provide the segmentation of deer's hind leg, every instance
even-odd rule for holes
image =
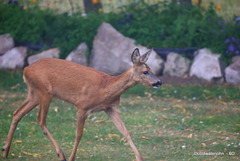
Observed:
[[[46,125],[46,120],[49,108],[50,103],[53,97],[50,95],[46,93],[42,94],[41,93],[40,101],[40,105],[39,112],[38,116],[37,121],[41,128],[43,132],[48,138],[51,142],[55,148],[57,154],[61,160],[66,160],[63,152],[57,143],[52,136],[48,129]]]
[[[82,136],[85,122],[87,116],[87,112],[80,109],[78,111],[77,120],[77,124],[76,137],[74,147],[72,151],[72,153],[69,159],[69,161],[73,161],[75,159],[76,151],[77,153],[77,148]]]
[[[24,116],[38,105],[38,100],[36,95],[30,88],[28,94],[28,95],[26,99],[22,105],[14,112],[12,121],[11,125],[7,138],[4,148],[2,149],[3,153],[3,157],[7,158],[9,151],[12,141],[14,133],[19,122],[22,118]]]

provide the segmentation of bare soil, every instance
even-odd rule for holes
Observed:
[[[182,77],[166,76],[159,76],[159,78],[163,83],[164,84],[182,85],[198,85],[196,84],[205,85],[212,85],[215,83],[210,83],[204,80],[200,79],[196,77]]]

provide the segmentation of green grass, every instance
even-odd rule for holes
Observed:
[[[120,105],[120,112],[124,122],[131,135],[136,146],[146,161],[173,160],[240,160],[240,116],[239,87],[223,86],[180,86],[164,85],[155,91],[148,87],[138,86],[128,90],[122,97]],[[78,149],[76,160],[91,161],[101,161],[105,160],[124,161],[133,161],[135,157],[130,147],[126,141],[104,112],[89,114],[85,126],[84,133]],[[58,160],[55,150],[50,142],[42,132],[36,121],[38,111],[37,107],[21,120],[15,133],[9,155],[9,159],[4,159],[0,157],[0,160],[40,160]],[[62,149],[67,157],[69,157],[74,144],[76,124],[76,115],[77,109],[73,106],[60,100],[54,99],[51,105],[47,119],[47,124],[50,131]],[[11,123],[12,114],[21,104],[26,96],[25,87],[21,80],[21,73],[17,72],[0,73],[6,77],[0,81],[0,141],[3,146]],[[225,155],[193,155],[201,152],[209,153],[220,152]],[[14,78],[14,81],[8,78]],[[19,83],[18,87],[15,83]]]

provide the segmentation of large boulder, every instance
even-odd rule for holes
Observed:
[[[5,35],[0,35],[0,55],[3,54],[14,47],[14,41],[12,37],[11,38],[10,34],[3,34]]]
[[[18,68],[20,69],[24,67],[25,57],[26,59],[27,53],[27,48],[25,47],[16,47],[6,52],[4,55],[0,56],[0,69],[14,69]]]
[[[172,53],[174,52],[167,54],[167,59],[165,63],[164,62],[164,67],[163,74],[165,75],[181,77],[188,75],[188,74],[190,67],[190,60],[176,53]]]
[[[222,70],[224,67],[224,66],[220,60],[220,54],[213,54],[209,49],[203,48],[205,49],[198,50],[194,59],[194,61],[191,67],[190,72],[190,76],[195,76],[201,79],[207,80],[209,82],[215,82],[220,83],[224,81],[223,73]]]
[[[57,48],[52,48],[54,49],[50,49],[42,52],[38,54],[33,55],[29,57],[28,58],[28,64],[30,65],[39,60],[46,58],[59,58],[59,56],[60,50]]]
[[[82,65],[87,66],[86,52],[88,51],[88,47],[86,43],[81,43],[78,47],[67,56],[66,60],[69,61],[77,63]]]
[[[131,55],[135,48],[139,48],[141,54],[143,54],[149,50],[149,49],[143,46],[139,45],[135,45],[135,40],[125,37],[108,23],[104,23],[98,28],[98,32],[94,39],[92,52],[91,53],[90,66],[98,70],[111,74],[115,75],[123,72],[127,70],[132,64],[131,59]],[[155,51],[152,51],[152,53],[148,60],[147,64],[151,67],[152,71],[156,73],[157,74],[162,70],[163,66],[163,60],[157,55]]]
[[[240,56],[236,56],[232,58],[232,62],[225,70],[225,74],[226,82],[232,84],[240,84]]]

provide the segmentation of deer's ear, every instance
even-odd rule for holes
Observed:
[[[131,58],[132,63],[135,64],[139,63],[140,59],[140,55],[139,50],[137,47],[133,52]]]
[[[140,62],[145,63],[148,59],[148,58],[150,55],[152,51],[152,49],[150,50],[144,54],[140,57]]]

